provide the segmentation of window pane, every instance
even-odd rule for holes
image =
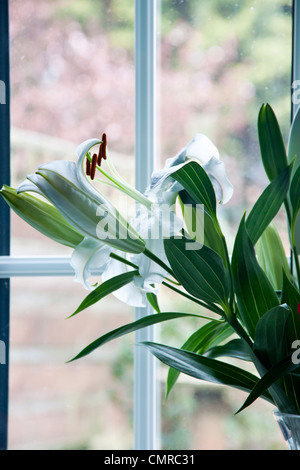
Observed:
[[[237,1],[161,0],[162,10],[161,23],[160,118],[161,162],[174,155],[198,133],[206,134],[219,149],[221,159],[225,162],[227,173],[236,191],[230,202],[219,210],[223,230],[231,243],[244,211],[249,209],[267,183],[260,161],[257,134],[257,115],[262,104],[268,102],[273,108],[279,120],[286,142],[290,121],[291,40],[292,34],[291,1],[269,0],[262,2],[253,0]],[[260,401],[237,417],[233,416],[246,397],[242,394],[211,386],[182,377],[180,383],[163,408],[163,448],[208,449],[262,449],[282,447],[282,439],[271,414],[272,408]],[[194,330],[190,321],[179,325],[162,327],[164,337],[171,346],[180,347]],[[283,235],[286,231],[285,218],[279,215],[276,222]],[[167,309],[171,308],[172,297],[165,293]]]
[[[92,354],[78,361],[66,364],[86,346],[106,332],[133,320],[132,313],[128,307],[122,305],[112,296],[98,304],[72,318],[66,319],[78,306],[86,294],[69,278],[15,278],[11,280],[11,323],[9,429],[9,450],[30,449],[36,450],[83,449],[91,450],[104,449],[131,449],[133,444],[132,415],[132,366],[133,338],[126,338],[122,341],[107,344]]]
[[[84,140],[107,133],[110,153],[122,175],[132,181],[134,176],[133,156],[134,150],[134,57],[133,53],[134,39],[134,0],[95,2],[91,0],[60,0],[35,2],[31,0],[12,0],[10,8],[11,23],[10,27],[11,41],[11,78],[12,98],[11,109],[12,131],[12,185],[16,186],[25,179],[25,175],[33,173],[40,164],[59,159],[68,159],[76,161],[75,152],[77,146]],[[45,250],[64,253],[69,251],[39,235],[13,215],[12,220],[12,254],[45,254]],[[108,190],[102,184],[101,191],[107,194]]]
[[[110,153],[122,176],[134,183],[134,62],[133,58],[134,32],[134,0],[96,2],[92,0],[56,0],[50,1],[10,0],[12,119],[12,185],[17,186],[42,163],[58,159],[76,160],[75,149],[84,140],[107,133]],[[69,320],[64,319],[77,308],[88,292],[70,278],[12,278],[11,299],[11,347],[9,447],[14,449],[93,448],[131,448],[133,444],[132,419],[132,368],[133,338],[105,347],[101,351],[73,364],[64,363],[102,334],[113,328],[133,320],[133,311],[113,297]],[[12,213],[12,255],[71,255],[72,251],[49,240],[32,229]],[[100,190],[110,196],[110,190],[105,186]]]

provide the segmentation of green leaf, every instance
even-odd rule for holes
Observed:
[[[107,280],[100,285],[96,288],[86,297],[73,314],[67,318],[70,318],[76,315],[80,312],[98,302],[102,299],[108,295],[124,286],[133,281],[134,277],[138,275],[138,271],[134,270],[135,271],[130,271],[119,275]]]
[[[294,160],[292,179],[300,166],[300,108],[298,108],[291,127],[288,145],[288,156],[289,162],[293,162]],[[299,254],[300,252],[300,212],[293,221],[293,236],[295,244]],[[296,185],[297,178],[295,182]],[[298,200],[299,202],[299,195]]]
[[[298,225],[300,224],[299,220],[300,200],[300,167],[299,165],[296,171],[293,176],[291,184],[290,191],[289,195],[292,208],[292,216],[291,233],[293,242],[294,242],[300,237],[297,237],[298,231],[295,230],[297,221],[297,216],[298,218]],[[298,243],[299,245],[299,241],[298,239]]]
[[[288,165],[287,155],[281,131],[277,119],[273,110],[269,104],[264,104],[260,110],[258,120],[258,132],[262,161],[267,175],[270,181],[271,181],[278,175],[285,170]]]
[[[275,290],[281,291],[283,279],[283,271],[290,280],[291,278],[291,274],[285,251],[281,240],[277,230],[273,224],[270,224],[265,230],[256,245],[256,252],[259,265],[261,266],[272,285]]]
[[[224,322],[222,324],[218,321],[211,321],[200,328],[191,335],[183,345],[181,348],[183,350],[195,352],[202,354],[212,346],[219,343],[233,334],[233,330],[229,324]],[[180,374],[178,370],[170,368],[168,373],[167,382],[167,386],[166,397],[169,395],[177,380]]]
[[[197,242],[194,243],[196,249],[191,249],[193,244],[189,239],[183,237],[179,239],[173,238],[165,239],[164,243],[166,255],[173,271],[177,279],[187,291],[195,297],[203,300],[207,302],[216,303],[222,306],[227,306],[230,289],[230,280],[229,273],[225,267],[222,259],[219,255],[209,248],[205,246],[201,248],[197,249]]]
[[[152,292],[148,292],[146,295],[148,301],[154,310],[158,313],[160,313],[160,308],[158,302],[157,295]]]
[[[293,176],[290,189],[290,198],[293,210],[293,213],[294,217],[295,217],[300,209],[300,165]]]
[[[289,333],[291,344],[295,340],[300,339],[300,318],[298,310],[298,306],[300,303],[300,293],[298,289],[292,284],[290,276],[289,278],[284,272],[283,274],[283,278],[281,299],[281,303],[288,305],[291,310],[291,314],[289,324]]]
[[[139,319],[138,320],[120,327],[109,332],[100,337],[94,341],[85,348],[77,355],[72,359],[67,362],[72,362],[88,355],[94,351],[98,348],[111,341],[138,330],[149,326],[163,322],[168,321],[175,319],[193,317],[201,318],[201,316],[194,314],[185,313],[169,312],[163,312],[163,313],[148,315]]]
[[[283,359],[277,364],[272,367],[256,384],[246,400],[243,405],[236,413],[237,414],[252,404],[256,399],[265,394],[267,390],[271,388],[277,381],[281,379],[286,375],[291,373],[300,366],[292,363],[291,356],[290,354],[289,356]],[[282,395],[283,400],[276,404],[281,412],[294,414],[298,414],[298,411],[286,396]]]
[[[221,256],[226,267],[227,261],[223,243],[218,226],[207,212],[203,211],[203,208],[195,203],[185,190],[179,193],[179,201],[181,206],[184,219],[189,234],[194,240],[202,242],[206,246],[213,250]],[[188,205],[189,210],[185,210]],[[192,236],[196,233],[195,237]]]
[[[162,362],[171,367],[183,373],[198,379],[218,384],[230,386],[248,392],[252,390],[259,380],[256,376],[242,369],[230,364],[190,352],[163,345],[150,342],[144,342],[143,344]],[[262,397],[273,403],[268,391]]]
[[[216,220],[216,198],[213,186],[206,172],[197,162],[191,161],[172,174],[172,178],[179,182],[187,192],[195,204],[204,204],[204,210],[211,216],[213,220]]]
[[[294,167],[294,172],[295,172],[300,164],[300,109],[299,107],[294,117],[290,131],[288,146],[288,160],[290,164],[296,158],[295,164]]]
[[[15,189],[4,185],[1,190],[0,193],[12,210],[27,223],[44,235],[58,243],[74,248],[84,239],[83,235],[76,230],[69,224],[55,207],[39,198],[24,193],[18,194]]]
[[[283,273],[283,278],[281,299],[281,303],[289,305],[290,313],[287,324],[286,337],[287,347],[289,352],[294,341],[300,339],[300,321],[298,309],[298,305],[300,302],[300,293],[292,283],[290,278],[287,277],[285,273]],[[300,410],[300,377],[293,374],[284,377],[284,383],[287,395],[289,396],[291,401],[294,403],[298,410]]]
[[[236,295],[239,312],[242,322],[247,329],[251,338],[255,337],[256,324],[262,316],[272,308],[280,304],[275,292],[261,267],[259,265],[256,258],[253,246],[247,232],[245,224],[245,219],[243,216],[235,241],[232,257],[232,270],[234,287]]]
[[[214,347],[208,350],[206,356],[211,358],[224,357],[229,357],[246,361],[252,361],[252,360],[249,354],[249,348],[243,340],[236,338],[238,339],[234,339],[223,345]]]
[[[286,198],[289,189],[291,169],[293,167],[287,167],[279,174],[275,176],[273,180],[264,191],[255,204],[246,221],[246,228],[253,245],[255,245],[257,241],[276,215],[277,214]]]
[[[259,321],[256,330],[256,335],[253,347],[253,352],[264,366],[266,370],[269,370],[289,355],[293,341],[297,338],[291,324],[293,321],[291,308],[286,304],[270,309]],[[269,390],[275,400],[284,405],[285,395],[294,406],[299,410],[299,379],[290,375],[285,375],[272,386]],[[265,376],[265,373],[260,374]]]
[[[253,349],[254,353],[258,356],[263,365],[268,369],[279,362],[287,356],[290,345],[287,340],[287,329],[288,323],[291,313],[290,308],[286,305],[282,305],[275,307],[263,315],[258,322],[256,326],[256,331]]]

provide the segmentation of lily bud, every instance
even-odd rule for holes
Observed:
[[[74,248],[80,244],[84,236],[71,226],[59,212],[56,208],[48,203],[30,195],[24,193],[18,194],[15,189],[7,186],[3,186],[0,193],[12,210],[26,222],[34,228],[46,236],[61,244]]]

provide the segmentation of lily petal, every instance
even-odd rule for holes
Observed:
[[[198,161],[201,165],[205,165],[212,158],[219,159],[219,152],[217,148],[211,141],[208,137],[202,134],[197,134],[192,140],[185,148],[185,159],[194,159]]]
[[[76,248],[73,252],[71,260],[71,265],[75,272],[75,281],[81,283],[86,289],[91,290],[92,286],[88,281],[89,277],[97,270],[97,275],[102,275],[107,266],[110,259],[111,248],[108,246],[100,243],[90,238],[85,238]]]
[[[228,179],[226,175],[225,167],[224,162],[219,160],[214,157],[212,157],[203,167],[206,172],[210,178],[215,190],[217,199],[225,205],[231,198],[233,194],[234,190],[232,185]]]
[[[219,158],[219,154],[218,150],[208,137],[202,134],[197,134],[176,156],[167,160],[164,169],[157,171],[152,174],[150,185],[147,189],[145,194],[150,198],[160,203],[167,202],[174,205],[177,194],[183,187],[172,179],[172,174],[186,164],[191,160],[197,161],[207,172],[215,188],[217,199],[222,203],[228,202],[232,196],[233,192],[233,188],[226,175],[224,163]]]
[[[28,179],[24,180],[16,189],[17,195],[18,193],[27,192],[34,192],[42,196],[46,197],[42,191],[38,188],[34,182],[35,180],[36,175],[34,174],[27,176]]]
[[[145,307],[147,303],[146,294],[135,282],[132,282],[127,285],[113,292],[113,295],[119,300],[125,303],[130,306],[135,307]],[[124,264],[114,259],[110,259],[110,260],[102,276],[103,282],[117,276],[133,269]]]
[[[32,190],[38,192],[46,197],[59,211],[71,225],[86,236],[103,242],[115,248],[128,252],[138,253],[144,250],[144,242],[139,236],[111,205],[107,203],[100,193],[92,190],[88,192],[89,187],[83,188],[78,178],[76,166],[74,162],[57,161],[59,162],[52,162],[39,168],[37,173],[28,177],[32,185],[23,184],[17,191]]]
[[[78,169],[78,165],[71,161],[58,160],[56,161],[52,161],[39,167],[38,170],[38,174],[45,171],[54,173],[59,175],[71,183],[76,187],[79,188],[91,196],[100,204],[110,205],[103,195],[94,188],[87,180]]]
[[[94,138],[93,139],[89,139],[83,142],[77,147],[76,152],[78,159],[76,167],[76,175],[80,185],[82,189],[86,189],[89,193],[93,194],[96,199],[101,198],[104,204],[108,207],[112,207],[108,201],[104,199],[104,198],[88,180],[86,177],[85,172],[83,168],[84,164],[84,160],[86,155],[92,147],[100,144],[102,142],[98,139]]]

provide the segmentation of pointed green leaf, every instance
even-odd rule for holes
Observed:
[[[290,189],[290,198],[293,210],[293,214],[295,217],[300,209],[300,165],[293,176]]]
[[[295,340],[300,339],[300,315],[298,311],[298,306],[300,303],[300,293],[298,289],[292,284],[290,277],[283,273],[283,278],[281,299],[281,303],[287,304],[291,310],[291,314],[289,324],[289,333],[291,344]]]
[[[124,273],[107,280],[100,285],[92,291],[90,293],[83,301],[72,315],[67,318],[70,318],[76,315],[80,312],[98,302],[105,297],[110,294],[131,282],[132,282],[135,276],[138,275],[138,271],[131,271]]]
[[[259,379],[252,374],[238,367],[213,359],[187,351],[159,344],[149,342],[145,342],[144,345],[162,362],[169,366],[174,368],[183,373],[198,379],[217,384],[230,386],[248,392],[253,389]],[[262,397],[272,402],[272,400],[267,391]]]
[[[195,249],[191,249],[192,242],[184,237],[178,239],[174,238],[166,239],[164,243],[166,255],[173,271],[177,279],[187,291],[195,297],[208,302],[220,304],[221,306],[228,305],[228,300],[230,289],[230,279],[229,274],[225,267],[221,257],[208,247],[204,246],[197,249],[197,243],[195,242]]]
[[[197,353],[202,354],[213,345],[217,344],[222,341],[228,338],[228,336],[232,335],[233,331],[229,324],[224,322],[222,324],[218,321],[211,321],[200,328],[191,335],[181,348],[183,350],[194,352],[199,352]],[[177,380],[180,374],[178,370],[170,368],[168,373],[167,382],[167,387],[166,396],[169,395]]]
[[[252,360],[249,354],[249,348],[243,340],[239,339],[234,339],[223,345],[214,347],[208,350],[206,356],[212,358],[225,357],[229,357],[246,361],[252,361]]]
[[[283,277],[283,271],[289,280],[291,277],[290,270],[285,251],[281,240],[277,230],[274,225],[270,224],[261,236],[256,245],[256,252],[259,265],[261,266],[272,285],[273,289],[280,291],[282,287]]]
[[[179,197],[179,201],[181,206],[184,219],[189,234],[194,240],[202,242],[206,246],[210,248],[220,255],[226,267],[227,261],[223,243],[218,226],[207,212],[203,211],[203,208],[195,203],[185,190],[180,192]],[[196,237],[191,236],[196,232]],[[189,210],[185,210],[188,205]]]
[[[4,185],[0,192],[1,195],[13,211],[27,223],[44,235],[58,243],[74,248],[84,239],[83,235],[73,228],[64,218],[56,208],[47,202],[28,194],[24,193],[18,194],[15,189]]]
[[[290,164],[296,157],[296,159],[294,167],[294,172],[295,172],[300,164],[300,109],[299,107],[293,119],[292,125],[290,131],[288,146],[288,160]]]
[[[294,161],[292,178],[297,173],[300,166],[300,109],[299,107],[293,120],[290,132],[288,147],[288,156],[289,162]],[[299,254],[300,252],[300,214],[298,211],[298,214],[293,222],[293,236],[295,244]],[[296,184],[297,179],[296,179],[294,184]],[[295,199],[294,203],[297,204]],[[298,202],[299,200],[299,194],[298,196]],[[296,196],[297,191],[295,191]]]
[[[298,337],[291,333],[292,311],[288,305],[284,304],[272,309],[263,316],[259,321],[256,328],[256,335],[253,348],[253,352],[259,359],[266,369],[265,373],[260,374],[263,376],[269,370],[289,355],[293,341]],[[284,375],[282,378],[277,380],[276,384],[272,385],[269,390],[275,400],[284,405],[286,398],[297,408],[299,408],[299,379],[290,375]]]
[[[300,217],[299,213],[300,207],[300,164],[293,176],[291,184],[290,191],[289,195],[292,208],[292,218],[291,233],[292,239],[294,244],[300,245],[299,237],[300,231],[299,229],[300,225]]]
[[[236,414],[240,412],[252,404],[256,399],[265,394],[267,390],[271,388],[277,381],[281,379],[286,375],[291,373],[299,367],[299,365],[294,364],[291,359],[290,355],[283,359],[269,370],[256,384],[241,408],[237,412]],[[298,414],[297,410],[293,404],[290,401],[287,396],[283,394],[281,402],[276,402],[277,407],[283,412],[288,413],[294,414]]]
[[[247,232],[245,224],[245,218],[243,218],[240,225],[235,241],[232,258],[232,267],[233,281],[240,315],[242,322],[247,329],[251,337],[255,337],[256,324],[262,316],[272,308],[280,304],[275,292],[262,269],[259,265],[256,258],[253,246]]]
[[[109,332],[100,337],[84,348],[81,352],[68,362],[72,362],[79,359],[84,357],[90,354],[98,348],[111,341],[138,330],[152,325],[171,320],[180,318],[197,317],[199,318],[199,315],[195,314],[184,313],[170,312],[163,312],[163,313],[148,315],[143,317],[138,320],[120,327]]]
[[[263,315],[258,322],[256,326],[256,330],[255,339],[253,347],[253,351],[259,358],[265,367],[269,368],[279,362],[287,356],[290,346],[287,342],[287,327],[291,312],[287,305],[281,305],[276,307],[275,307]]]
[[[300,339],[300,319],[298,309],[298,304],[300,304],[300,293],[292,283],[290,277],[287,277],[285,273],[283,273],[283,278],[281,299],[281,303],[288,305],[290,309],[290,313],[288,321],[286,335],[287,339],[286,339],[288,351],[290,350],[294,341]],[[294,376],[294,373],[285,377],[284,380],[287,395],[290,397],[291,401],[293,401],[298,409],[300,410],[300,377]]]
[[[158,302],[157,295],[152,292],[148,292],[146,295],[148,301],[154,310],[158,313],[160,313],[160,308]]]
[[[277,214],[286,198],[289,188],[290,181],[291,167],[287,167],[279,174],[275,176],[273,180],[258,199],[250,213],[246,221],[246,228],[253,245],[255,245],[257,241],[276,215]]]
[[[215,221],[216,217],[216,198],[213,186],[206,172],[197,162],[191,161],[172,174],[172,178],[179,182],[193,200],[195,204],[204,204],[204,209]]]
[[[271,181],[279,174],[285,170],[288,165],[287,156],[282,134],[277,119],[273,110],[269,104],[264,104],[260,110],[258,120],[258,134],[262,160],[267,175],[270,181]]]

